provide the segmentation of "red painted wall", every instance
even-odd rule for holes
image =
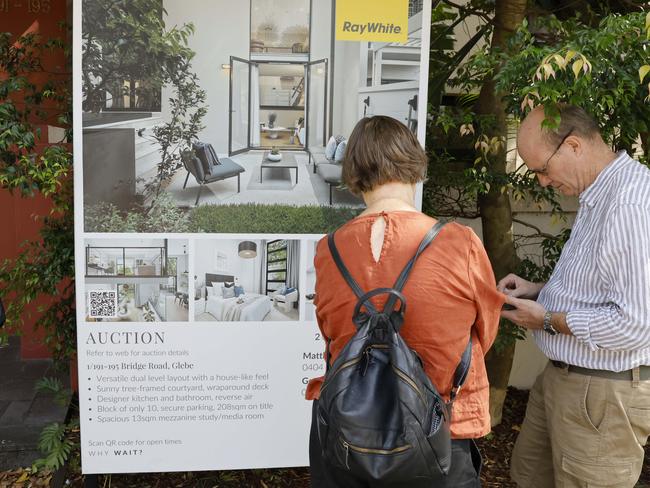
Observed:
[[[8,191],[0,189],[0,260],[17,256],[21,251],[21,242],[38,239],[40,226],[37,217],[48,214],[51,206],[48,200],[39,195],[33,198],[22,198],[16,192],[13,196]],[[44,39],[67,36],[59,24],[69,18],[71,11],[68,0],[31,0],[16,2],[9,0],[0,0],[0,31],[13,33],[16,38],[27,32],[36,32]],[[47,304],[47,300],[43,299],[32,307],[33,316],[22,328],[21,352],[24,359],[45,358],[50,355],[43,343],[42,331],[34,329],[38,319],[36,306]],[[54,53],[45,56],[41,61],[45,72],[35,76],[33,82],[45,81],[53,73],[66,72],[64,56]],[[56,125],[58,113],[49,105],[47,124]],[[42,125],[42,139],[37,146],[37,150],[47,144],[47,125]],[[21,102],[18,97],[15,102]],[[11,298],[3,297],[5,301]],[[39,125],[44,121],[38,121]]]

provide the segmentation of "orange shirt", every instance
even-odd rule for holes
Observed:
[[[481,242],[470,228],[454,223],[445,226],[433,242],[419,257],[403,290],[407,302],[402,337],[422,358],[426,372],[440,393],[447,399],[451,390],[453,374],[471,333],[473,340],[471,367],[466,381],[454,403],[451,430],[453,438],[477,438],[490,432],[489,389],[484,357],[497,335],[500,309],[506,298],[496,290],[495,278],[489,261]],[[364,292],[380,287],[392,287],[398,275],[415,252],[421,240],[436,221],[420,212],[395,211],[358,217],[345,224],[336,232],[335,241],[344,263]],[[331,363],[356,331],[351,319],[357,299],[333,262],[326,237],[318,243],[314,261],[316,273],[316,316],[323,336],[330,339]],[[379,262],[375,262],[370,244],[372,224],[380,214],[385,219],[386,227]],[[318,399],[323,377],[310,380],[306,395],[307,399]],[[387,296],[373,297],[373,302],[378,309],[383,307]]]

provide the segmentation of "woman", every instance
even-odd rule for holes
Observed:
[[[489,391],[484,356],[495,338],[504,296],[498,292],[490,263],[480,241],[471,229],[455,223],[445,226],[437,237],[418,259],[403,291],[408,305],[401,334],[406,343],[417,352],[423,361],[425,371],[445,400],[449,398],[453,374],[470,335],[473,341],[471,367],[464,385],[453,405],[452,424],[452,465],[442,487],[479,487],[480,455],[473,440],[490,432]],[[343,165],[343,180],[351,191],[362,196],[368,208],[336,231],[335,240],[343,261],[363,291],[392,286],[397,276],[414,254],[421,240],[437,220],[418,211],[414,205],[416,185],[426,178],[427,158],[416,138],[403,124],[389,117],[377,116],[361,119],[349,138]],[[351,320],[357,299],[338,270],[328,248],[327,239],[319,241],[315,258],[316,280],[316,315],[323,336],[330,339],[331,365],[356,330]],[[311,422],[310,459],[313,487],[366,487],[370,485],[346,472],[329,465],[323,460],[314,421]],[[316,378],[308,384],[307,399],[314,400],[314,413],[323,378]],[[387,299],[383,296],[372,300],[380,309]]]

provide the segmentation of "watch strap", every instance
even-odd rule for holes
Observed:
[[[544,313],[543,326],[543,330],[549,334],[553,336],[558,334],[558,331],[553,327],[552,322],[552,312],[548,311]]]

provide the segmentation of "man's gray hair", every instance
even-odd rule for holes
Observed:
[[[543,130],[543,135],[546,141],[551,145],[558,145],[570,133],[586,139],[591,139],[600,134],[600,130],[596,121],[590,114],[580,107],[568,104],[558,104],[557,106],[561,119],[560,124],[557,130]]]

